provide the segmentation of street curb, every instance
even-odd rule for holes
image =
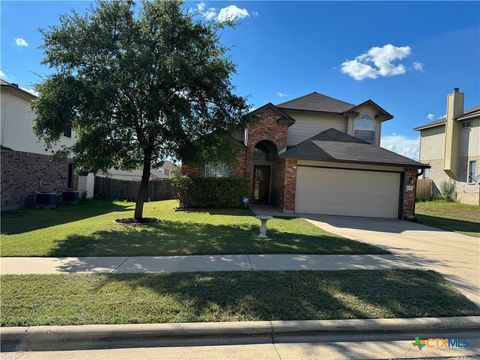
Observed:
[[[480,316],[460,317],[387,319],[315,320],[283,321],[212,322],[208,323],[177,323],[153,324],[98,325],[58,326],[8,327],[0,327],[1,341],[1,346],[9,351],[22,349],[22,351],[68,347],[73,348],[87,344],[120,342],[150,339],[158,343],[175,339],[184,341],[206,339],[227,339],[231,343],[236,338],[261,338],[274,340],[276,336],[283,336],[335,334],[398,333],[429,331],[464,330],[480,330]]]

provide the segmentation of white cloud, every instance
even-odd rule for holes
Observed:
[[[385,136],[381,138],[381,146],[387,149],[412,159],[418,160],[419,156],[419,139],[410,139],[402,135],[396,135],[391,135]]]
[[[357,80],[362,80],[366,78],[370,78],[375,79],[380,76],[391,76],[403,74],[407,71],[405,65],[401,64],[394,64],[393,61],[397,60],[401,60],[407,57],[411,54],[411,49],[409,46],[399,47],[389,44],[387,44],[382,47],[373,47],[369,49],[367,53],[363,53],[352,60],[347,60],[341,64],[341,71]]]
[[[433,120],[435,116],[433,115],[435,114],[429,113],[427,116],[427,117],[429,120]]]
[[[346,62],[342,63],[341,68],[341,72],[342,72],[352,77],[356,80],[362,80],[366,78],[370,78],[374,79],[378,77],[376,70],[371,66],[367,64],[362,63],[357,60],[346,61]]]
[[[0,78],[6,79],[7,77],[5,73],[1,70],[0,71]]]
[[[277,96],[282,97],[288,97],[292,95],[290,95],[285,93],[279,92],[277,92]]]
[[[15,44],[20,47],[28,47],[28,44],[26,40],[22,38],[15,38]]]
[[[197,4],[197,10],[199,11],[203,11],[205,8],[206,4],[203,2],[201,2]]]
[[[204,11],[203,15],[207,20],[211,20],[212,18],[216,17],[216,9],[214,8],[210,8],[205,12]]]
[[[412,64],[413,69],[419,72],[423,72],[424,70],[424,64],[420,62],[416,61]]]
[[[250,16],[250,15],[247,9],[242,9],[238,7],[235,5],[230,5],[221,9],[219,12],[217,17],[217,21],[222,22],[229,22],[229,21],[233,22]]]
[[[206,2],[200,2],[196,7],[202,16],[208,20],[214,19],[220,23],[227,22],[234,22],[250,16],[250,14],[247,9],[242,9],[234,5],[230,5],[226,7],[222,8],[218,11],[213,7],[206,9]],[[258,12],[254,12],[251,16],[258,16]]]

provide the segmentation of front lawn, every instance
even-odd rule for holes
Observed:
[[[480,309],[457,291],[437,273],[430,271],[408,270],[360,270],[356,271],[254,272],[145,274],[71,275],[6,275],[2,277],[1,326],[10,326],[105,324],[226,321],[337,319],[370,318],[429,317],[480,315]]]
[[[86,202],[78,206],[64,206],[54,210],[33,209],[2,213],[2,236],[0,242],[2,256],[133,256],[215,254],[301,253],[306,254],[383,254],[388,252],[376,247],[344,238],[324,231],[302,219],[276,218],[269,222],[269,240],[259,240],[256,236],[259,230],[259,221],[247,210],[196,212],[175,211],[178,202],[173,200],[145,203],[144,216],[161,218],[160,223],[143,227],[128,228],[113,222],[116,218],[133,217],[133,204],[125,202],[114,202],[95,200]]]
[[[416,214],[419,222],[431,226],[472,236],[476,237],[480,237],[480,206],[470,205],[454,202],[448,202],[440,200],[436,201],[416,202]]]

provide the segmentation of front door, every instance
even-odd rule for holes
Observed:
[[[270,185],[270,166],[264,165],[254,165],[254,203],[269,203]]]

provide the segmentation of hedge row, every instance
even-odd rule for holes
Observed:
[[[244,206],[243,202],[243,198],[248,195],[249,186],[247,180],[236,178],[209,178],[197,177],[193,178],[184,175],[174,178],[173,182],[181,207],[186,208],[239,208]]]

